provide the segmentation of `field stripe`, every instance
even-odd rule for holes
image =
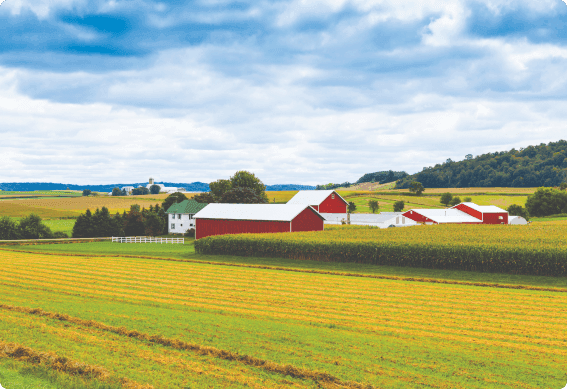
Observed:
[[[124,378],[117,379],[111,376],[107,370],[99,366],[91,365],[82,362],[70,360],[69,358],[59,356],[52,352],[39,352],[31,348],[15,343],[8,343],[0,340],[0,356],[11,358],[33,364],[44,364],[51,369],[86,378],[94,378],[109,382],[118,381],[126,389],[153,389],[154,387],[148,384],[140,384],[134,381]]]
[[[515,289],[520,289],[538,291],[546,291],[563,293],[567,293],[567,288],[561,288],[541,287],[526,285],[520,285],[493,283],[486,283],[450,280],[416,277],[407,277],[378,275],[355,273],[292,268],[264,265],[258,265],[240,264],[212,261],[194,260],[163,257],[123,255],[122,254],[112,255],[75,254],[63,253],[51,253],[0,248],[0,251],[10,251],[22,253],[36,254],[56,256],[87,257],[95,258],[99,257],[118,258],[133,258],[148,259],[164,261],[195,263],[234,267],[252,268],[270,270],[286,271],[291,272],[321,274],[365,278],[369,278],[391,280],[429,283],[455,285],[461,285],[492,288]]]
[[[284,365],[261,359],[248,355],[243,355],[226,350],[217,349],[217,348],[190,343],[177,339],[167,338],[160,335],[152,335],[140,332],[136,330],[129,330],[123,327],[116,327],[92,320],[86,320],[64,314],[45,311],[39,308],[18,307],[4,304],[0,304],[0,308],[8,311],[21,312],[29,314],[72,323],[78,325],[85,327],[89,327],[117,334],[125,337],[132,338],[151,343],[157,344],[179,350],[190,351],[200,355],[205,355],[230,361],[238,362],[243,364],[260,368],[267,371],[291,376],[297,378],[314,380],[318,382],[335,384],[346,388],[361,389],[366,388],[371,389],[372,386],[349,381],[344,381],[339,378],[325,372],[319,372],[296,367],[291,365]]]

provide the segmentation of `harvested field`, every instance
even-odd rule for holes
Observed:
[[[561,292],[507,289],[355,277],[131,258],[45,255],[0,250],[0,289],[3,299],[0,309],[0,342],[14,342],[39,352],[53,352],[88,365],[97,365],[111,376],[160,388],[203,387],[300,387],[356,388],[370,385],[378,388],[426,387],[437,388],[524,388],[563,387],[567,377],[563,367],[567,364],[567,293]]]
[[[0,216],[22,217],[34,212],[43,218],[55,218],[62,217],[77,216],[90,208],[92,212],[97,208],[107,207],[112,214],[118,212],[128,211],[131,205],[136,204],[147,208],[151,205],[161,204],[162,199],[142,198],[145,196],[109,197],[81,197],[71,198],[43,199],[9,200],[0,201]]]

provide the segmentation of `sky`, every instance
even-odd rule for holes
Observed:
[[[144,182],[151,176],[160,182],[210,182],[246,169],[254,173],[266,184],[314,184],[354,182],[365,173],[386,170],[415,172],[449,159],[460,161],[469,153],[475,155],[567,139],[567,6],[562,0],[272,0],[237,1],[69,0],[0,0],[0,182],[54,182],[85,184]]]

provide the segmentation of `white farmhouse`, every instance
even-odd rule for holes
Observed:
[[[198,203],[196,200],[183,200],[182,202],[171,205],[166,212],[168,215],[168,233],[173,234],[184,234],[188,230],[195,227],[195,222],[194,215],[209,204]]]

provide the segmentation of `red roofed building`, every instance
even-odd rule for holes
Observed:
[[[451,208],[453,209],[457,209],[470,215],[482,221],[483,224],[508,224],[508,218],[509,216],[507,211],[495,206],[482,206],[475,204],[471,202],[463,202]]]
[[[299,191],[293,198],[289,200],[287,204],[304,205],[308,205],[312,207],[317,211],[321,213],[347,213],[348,202],[341,197],[335,190],[307,190],[305,191]]]

